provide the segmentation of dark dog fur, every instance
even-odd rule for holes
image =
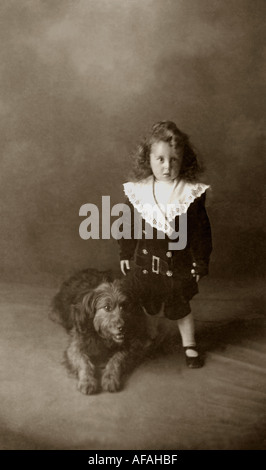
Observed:
[[[51,318],[61,323],[70,335],[70,341],[65,354],[65,361],[69,370],[78,376],[78,390],[85,394],[96,393],[100,388],[106,391],[113,392],[117,391],[122,387],[123,379],[142,358],[147,340],[146,319],[143,311],[124,284],[123,280],[113,280],[111,271],[102,272],[92,269],[88,269],[80,272],[65,281],[53,301],[53,309]],[[99,377],[100,366],[104,366],[101,377]]]

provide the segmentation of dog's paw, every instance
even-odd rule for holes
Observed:
[[[102,377],[101,384],[104,391],[112,392],[116,392],[120,390],[121,388],[121,382],[120,378],[116,375],[115,374],[105,373]]]
[[[98,390],[98,384],[96,379],[94,378],[90,378],[85,380],[80,380],[78,383],[78,390],[82,393],[88,395],[96,393]]]

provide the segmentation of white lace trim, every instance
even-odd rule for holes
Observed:
[[[162,231],[169,236],[175,231],[171,223],[176,217],[186,213],[190,205],[194,200],[202,195],[210,186],[202,183],[189,183],[182,180],[178,183],[173,193],[169,202],[166,207],[161,204],[157,204],[154,198],[153,191],[153,176],[151,176],[146,179],[136,183],[130,182],[124,184],[124,191],[129,200],[137,211],[141,214],[142,218],[154,228],[160,231]]]

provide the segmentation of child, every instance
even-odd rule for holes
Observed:
[[[123,238],[119,240],[120,250],[120,264],[122,272],[126,276],[136,295],[148,314],[156,315],[164,304],[164,317],[177,321],[182,340],[187,366],[196,369],[204,364],[196,345],[193,317],[191,311],[189,301],[198,291],[198,280],[208,273],[209,258],[212,248],[210,223],[205,208],[205,190],[210,187],[196,180],[200,170],[195,153],[191,146],[187,135],[180,131],[172,121],[160,121],[153,126],[149,138],[140,145],[135,155],[134,180],[123,185],[131,211],[131,239]],[[179,218],[180,214],[186,214],[187,241],[183,249],[169,249],[169,243],[173,243],[172,232],[179,232]],[[134,238],[134,214],[140,215],[144,236],[140,239]],[[146,237],[149,226],[153,236]]]

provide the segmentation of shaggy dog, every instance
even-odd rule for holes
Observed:
[[[87,269],[72,276],[69,280],[65,281],[53,301],[52,319],[60,322],[70,334],[70,341],[65,354],[65,361],[68,369],[78,377],[78,390],[85,394],[92,394],[97,392],[101,386],[102,390],[113,392],[118,391],[122,386],[124,376],[141,360],[147,343],[146,318],[143,311],[124,284],[123,280],[113,280],[111,272],[102,272],[92,269]],[[100,368],[104,369],[100,375]]]

